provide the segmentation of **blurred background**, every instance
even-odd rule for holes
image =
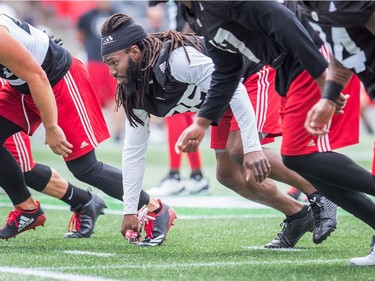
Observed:
[[[167,4],[157,6],[152,8],[148,7],[147,1],[51,1],[47,0],[33,1],[11,1],[0,1],[0,12],[5,13],[27,22],[62,40],[63,46],[86,64],[90,61],[90,48],[99,43],[89,43],[85,42],[83,15],[94,10],[97,17],[92,17],[89,22],[90,27],[100,35],[100,29],[103,22],[113,13],[120,12],[129,15],[149,32],[157,32],[169,29],[183,30],[184,26],[177,14],[177,5],[172,0]],[[152,117],[151,133],[144,184],[146,190],[157,184],[168,169],[168,148],[165,124],[163,119]],[[122,112],[114,116],[114,100],[103,101],[103,111],[111,132],[112,138],[101,144],[97,150],[97,159],[120,168],[121,162],[122,139],[125,133],[123,129],[124,119]],[[361,144],[339,150],[359,163],[367,169],[371,167],[373,152],[375,109],[375,104],[364,98],[362,102],[361,119]],[[65,178],[82,187],[82,183],[78,182],[67,169],[63,160],[52,153],[44,143],[44,130],[40,128],[32,138],[33,151],[35,160],[55,168]],[[201,156],[204,175],[208,178],[215,196],[231,196],[235,194],[218,183],[215,176],[216,170],[216,163],[214,153],[209,147],[209,141],[206,137],[201,146]],[[184,156],[181,171],[182,176],[188,177],[190,171],[186,158]],[[243,205],[250,206],[248,201],[236,196],[233,202],[238,208]],[[174,198],[170,204],[183,204],[184,198]],[[269,145],[278,151],[281,140]],[[287,191],[288,187],[280,184],[281,189]],[[123,203],[117,201],[119,209]],[[36,197],[44,196],[39,193]]]

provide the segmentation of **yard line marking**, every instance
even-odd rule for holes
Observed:
[[[279,251],[296,252],[306,251],[309,249],[295,248],[266,248],[263,246],[242,246],[243,249],[257,250],[272,251]]]
[[[324,259],[302,260],[293,260],[287,259],[283,260],[261,261],[245,261],[235,262],[231,261],[225,262],[208,262],[186,263],[181,263],[153,264],[155,263],[147,264],[136,264],[132,265],[128,264],[118,265],[103,266],[99,265],[91,266],[72,266],[56,267],[52,267],[42,268],[45,270],[72,270],[95,269],[154,269],[158,270],[162,269],[181,268],[189,268],[193,267],[197,268],[204,267],[215,267],[238,266],[247,266],[256,265],[265,266],[277,264],[291,264],[295,265],[318,264],[329,264],[348,263],[349,259]]]
[[[2,267],[4,266],[0,267],[0,272],[6,273],[19,274],[23,276],[24,277],[25,275],[32,276],[49,278],[58,280],[75,281],[118,281],[120,280],[114,279],[110,279],[92,276],[87,275],[65,274],[66,273],[53,272],[40,269],[34,269],[14,267]]]
[[[252,214],[246,215],[248,214],[225,215],[179,215],[178,218],[180,220],[189,220],[212,219],[246,219],[269,218],[281,218],[285,217],[281,214]],[[66,210],[68,213],[68,207],[63,206],[59,205],[47,204],[43,205],[43,209],[50,210]],[[105,209],[105,214],[116,215],[123,215],[123,211],[119,210],[111,210]],[[0,203],[0,207],[13,207],[12,203]],[[353,216],[348,213],[341,213],[336,215],[339,217],[344,216]]]
[[[77,255],[88,255],[102,257],[107,257],[114,256],[117,254],[110,253],[106,253],[92,252],[88,251],[70,250],[66,250],[62,253]]]

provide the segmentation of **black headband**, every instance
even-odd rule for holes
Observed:
[[[102,35],[101,44],[101,56],[103,56],[127,48],[146,37],[147,34],[143,27],[137,24],[132,20],[130,22],[113,32]]]

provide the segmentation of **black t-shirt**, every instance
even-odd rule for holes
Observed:
[[[369,95],[375,99],[375,36],[363,26],[368,21],[369,15],[375,11],[375,2],[369,1],[332,1],[328,2],[314,1],[300,1],[304,10],[304,14],[308,19],[311,25],[317,32],[322,40],[326,42],[328,47],[337,60],[341,62],[343,66],[353,71],[357,75],[364,85]]]
[[[290,82],[305,68],[315,79],[322,74],[328,65],[306,30],[292,12],[276,1],[191,1],[191,9],[184,7],[182,12],[185,19],[193,30],[205,38],[208,43],[209,54],[216,66],[212,78],[212,86],[209,92],[208,101],[202,108],[198,115],[213,120],[213,115],[217,119],[221,112],[217,103],[214,111],[209,99],[217,95],[221,97],[224,109],[224,103],[229,102],[243,73],[239,69],[243,68],[242,55],[257,63],[267,64],[277,69],[276,87],[279,94],[284,96],[289,87]]]
[[[117,11],[113,10],[105,11],[101,11],[94,9],[82,15],[79,19],[77,27],[80,31],[84,33],[85,37],[84,42],[84,47],[87,53],[88,60],[95,61],[102,61],[101,54],[101,28],[104,22]]]

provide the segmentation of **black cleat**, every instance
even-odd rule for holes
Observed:
[[[159,213],[155,215],[154,213],[150,212],[146,215],[148,215],[155,218],[155,220],[148,220],[144,227],[146,236],[144,240],[138,243],[139,246],[158,246],[162,244],[166,239],[169,230],[173,223],[176,218],[176,212],[172,208],[167,205],[163,203],[158,199],[158,202],[162,205],[162,209]]]
[[[36,201],[37,205],[37,209],[33,211],[26,211],[15,209],[9,213],[8,218],[4,226],[0,230],[0,238],[6,240],[15,236],[27,230],[34,229],[39,226],[43,226],[46,220],[46,216],[44,212],[40,206],[40,202]]]
[[[315,221],[315,225],[313,235],[313,241],[316,245],[322,242],[336,229],[337,221],[336,217],[337,213],[337,205],[336,205],[325,197],[321,196],[319,200],[315,197],[309,200],[314,216]]]
[[[278,236],[264,246],[266,248],[293,248],[299,240],[305,233],[309,231],[313,231],[314,227],[314,219],[313,214],[311,209],[309,208],[307,213],[305,217],[291,220],[287,218],[284,221],[281,225],[283,225],[283,228],[281,232],[276,235]]]
[[[86,238],[90,237],[94,230],[95,223],[99,215],[104,214],[103,210],[106,206],[102,198],[95,194],[90,192],[92,197],[90,201],[86,204],[82,206],[81,204],[75,208],[70,210],[74,212],[69,223],[68,230],[69,232],[64,235],[65,238]]]

